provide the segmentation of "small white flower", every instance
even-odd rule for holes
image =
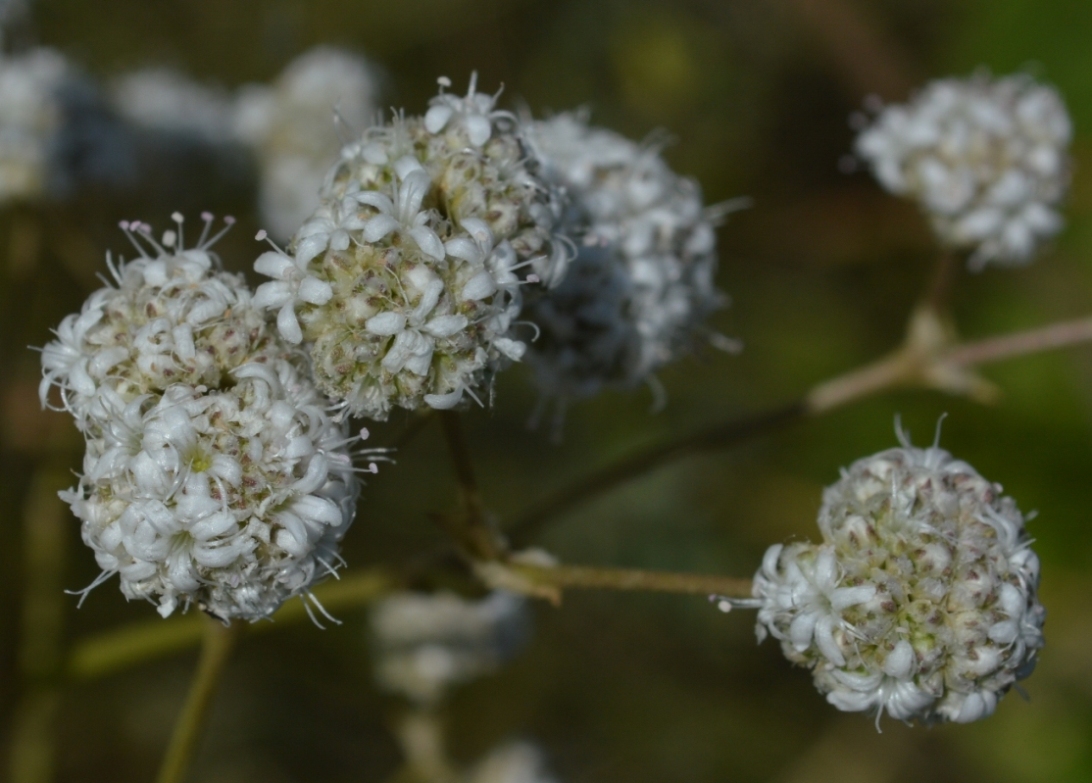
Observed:
[[[302,333],[295,312],[296,302],[317,305],[322,305],[329,301],[333,293],[329,284],[307,273],[306,266],[302,269],[297,261],[278,251],[266,251],[255,261],[254,268],[261,274],[274,278],[273,282],[263,283],[255,292],[253,303],[256,308],[278,308],[277,325],[281,336],[292,344],[299,344],[302,340]]]
[[[392,198],[378,191],[368,191],[356,194],[353,198],[360,204],[374,208],[379,214],[369,219],[362,225],[364,241],[374,243],[385,238],[391,233],[398,232],[410,238],[425,255],[436,261],[443,261],[445,254],[444,246],[436,232],[429,227],[430,217],[427,211],[422,211],[421,206],[431,187],[431,181],[427,173],[418,166],[404,177],[400,185],[394,185]]]
[[[849,711],[873,710],[903,720],[971,722],[992,713],[999,698],[1018,680],[1029,675],[1042,642],[1044,611],[1037,598],[1038,564],[1016,505],[970,467],[937,447],[917,449],[905,444],[852,464],[840,481],[826,490],[818,522],[824,543],[771,546],[754,581],[754,601],[738,601],[740,606],[759,606],[757,636],[774,635],[787,658],[812,670],[818,688],[836,708]]]
[[[508,112],[495,110],[495,103],[500,94],[492,95],[476,92],[477,72],[471,74],[468,91],[466,97],[459,97],[443,92],[443,87],[451,83],[445,79],[440,80],[441,89],[440,94],[431,99],[429,108],[424,117],[425,128],[432,134],[438,134],[446,128],[458,128],[464,131],[470,144],[475,147],[482,147],[491,137],[494,124],[500,121],[514,121],[513,115]]]

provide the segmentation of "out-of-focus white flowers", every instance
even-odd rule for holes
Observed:
[[[555,779],[547,773],[542,753],[534,745],[524,742],[515,742],[504,745],[493,750],[470,769],[465,778],[465,783],[553,783]]]
[[[57,51],[46,48],[36,48],[16,56],[0,56],[0,202],[34,199],[47,195],[59,136],[64,120],[61,90],[73,75],[67,60]]]
[[[529,632],[529,624],[524,599],[512,593],[496,590],[481,600],[467,600],[449,592],[430,594],[398,593],[382,599],[372,609],[371,622],[376,678],[382,687],[401,694],[421,704],[432,704],[439,700],[450,686],[493,672],[521,648]]]
[[[1069,186],[1070,164],[1067,149],[1073,132],[1066,109],[1058,92],[1022,74],[994,79],[982,73],[967,79],[944,79],[932,82],[907,104],[884,107],[873,124],[858,135],[856,152],[869,163],[879,182],[890,192],[915,198],[927,214],[941,242],[951,247],[971,250],[970,265],[977,269],[988,263],[1019,265],[1030,263],[1038,246],[1058,232],[1063,222],[1055,208]]]
[[[210,215],[196,247],[185,249],[181,237],[182,217],[175,215],[178,231],[168,231],[158,243],[144,223],[123,224],[141,257],[111,266],[116,284],[93,292],[80,313],[66,317],[43,353],[42,403],[54,385],[88,440],[79,486],[62,494],[82,523],[83,540],[93,549],[103,573],[94,585],[118,573],[124,595],[156,602],[163,617],[192,604],[222,619],[267,617],[287,598],[300,594],[339,565],[337,545],[353,518],[358,487],[347,449],[354,440],[327,413],[327,403],[309,379],[306,356],[280,339],[254,304],[242,277],[219,271],[210,250]]]
[[[588,126],[585,115],[563,114],[528,126],[530,144],[541,160],[545,177],[568,195],[563,230],[577,245],[576,257],[561,285],[530,302],[524,314],[542,331],[526,355],[544,395],[563,398],[588,397],[605,388],[635,388],[693,344],[705,318],[726,300],[713,284],[716,262],[714,225],[719,214],[704,208],[696,181],[673,174],[654,147],[639,145],[609,130]]]
[[[1015,503],[968,465],[939,448],[918,449],[907,444],[855,462],[825,494],[818,522],[824,541],[770,547],[754,582],[755,600],[737,603],[759,607],[757,630],[760,642],[768,633],[780,641],[785,656],[812,671],[816,685],[831,704],[845,711],[872,711],[902,720],[970,722],[992,714],[1001,695],[1031,672],[1043,643],[1042,628],[1045,612],[1038,599],[1039,564]]]
[[[537,163],[524,143],[519,123],[511,114],[493,109],[495,97],[477,92],[473,83],[466,97],[456,97],[441,91],[424,117],[395,116],[390,123],[372,127],[341,151],[341,159],[328,173],[319,210],[297,231],[287,253],[264,253],[254,267],[274,280],[258,288],[256,303],[278,311],[277,324],[286,340],[306,343],[319,387],[353,414],[384,420],[393,407],[448,409],[481,392],[498,369],[522,356],[527,346],[511,333],[522,305],[521,282],[560,281],[568,259],[566,246],[552,236],[559,209],[553,191],[536,176]]]
[[[232,120],[236,137],[256,151],[260,171],[259,202],[263,221],[269,233],[281,240],[291,237],[320,204],[319,192],[328,169],[338,158],[338,152],[347,139],[355,137],[375,120],[378,79],[373,67],[356,54],[323,45],[312,49],[291,61],[273,85],[247,85],[238,94]]]
[[[167,133],[189,135],[211,145],[225,145],[234,141],[234,105],[229,92],[197,83],[182,73],[168,68],[147,68],[122,75],[114,80],[110,87],[112,104],[124,119],[136,126]]]

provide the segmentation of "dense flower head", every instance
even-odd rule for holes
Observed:
[[[15,56],[0,55],[0,203],[15,199],[33,199],[47,194],[58,134],[64,121],[64,108],[61,101],[62,88],[72,75],[71,67],[59,52],[46,48],[36,48]]]
[[[74,415],[81,429],[93,428],[96,422],[113,418],[111,406],[116,398],[126,403],[143,394],[158,395],[177,382],[216,389],[229,380],[231,371],[261,353],[280,351],[278,337],[267,325],[242,276],[218,270],[208,234],[212,216],[207,217],[202,238],[194,248],[183,249],[176,230],[166,233],[163,244],[156,243],[147,224],[125,222],[122,227],[137,244],[141,256],[127,263],[109,263],[115,282],[91,294],[79,314],[67,315],[56,331],[57,338],[42,349],[43,378],[39,391],[44,406],[51,386],[59,387],[66,408]]]
[[[269,252],[258,259],[255,269],[275,280],[260,287],[256,299],[263,307],[278,308],[278,327],[286,340],[308,343],[318,385],[353,414],[384,420],[393,407],[450,409],[487,384],[495,371],[523,355],[526,345],[511,333],[522,306],[521,283],[560,281],[567,259],[566,248],[552,236],[557,210],[555,195],[536,175],[536,163],[523,141],[520,125],[511,114],[493,109],[495,97],[476,92],[472,81],[467,97],[455,97],[441,91],[424,117],[395,116],[390,123],[371,127],[341,151],[341,159],[328,173],[320,208],[296,233],[287,253]]]
[[[91,547],[103,572],[91,587],[118,573],[124,596],[154,601],[163,616],[192,605],[223,619],[268,617],[288,596],[308,595],[310,586],[338,566],[337,544],[353,519],[358,487],[348,450],[355,440],[329,415],[328,402],[311,383],[305,354],[281,340],[256,307],[241,277],[220,271],[210,250],[210,215],[197,246],[186,250],[181,238],[182,217],[175,215],[178,227],[156,242],[146,224],[124,224],[141,257],[111,266],[117,284],[93,292],[80,314],[67,317],[43,353],[42,401],[55,384],[86,437],[86,455],[77,487],[61,494],[82,523],[83,540]]]
[[[372,123],[375,114],[379,80],[373,66],[356,54],[329,46],[319,46],[307,51],[289,63],[273,85],[248,85],[240,91],[235,103],[233,124],[236,137],[256,151],[260,172],[259,202],[262,218],[269,232],[279,239],[288,239],[320,204],[319,193],[326,172],[336,160],[344,139],[356,134]]]
[[[900,720],[971,722],[993,713],[999,698],[1018,680],[1030,674],[1043,641],[1042,628],[1045,612],[1036,596],[1040,566],[1015,503],[968,465],[939,448],[916,449],[907,444],[855,462],[825,494],[819,520],[823,542],[771,546],[755,579],[759,640],[770,634],[780,641],[785,656],[812,671],[817,688],[840,710],[885,712]]]
[[[467,600],[447,591],[434,594],[398,593],[385,598],[376,604],[371,613],[371,622],[376,678],[384,688],[423,703],[436,702],[451,685],[467,681],[494,671],[520,649],[529,631],[524,599],[510,592],[496,591],[479,600]]]
[[[871,126],[862,131],[856,142],[857,153],[870,164],[878,180],[890,192],[915,198],[928,215],[940,240],[950,247],[971,250],[971,266],[978,268],[990,262],[1006,265],[1029,264],[1038,246],[1061,230],[1062,220],[1055,209],[1069,183],[1070,165],[1067,150],[1072,133],[1069,116],[1058,92],[1021,74],[995,79],[981,73],[967,79],[950,78],[932,82],[907,104],[885,107]]]
[[[528,135],[548,180],[564,189],[569,198],[563,228],[577,246],[576,256],[565,279],[554,290],[528,304],[525,314],[542,332],[526,355],[544,394],[563,398],[591,396],[604,388],[632,388],[648,380],[655,371],[692,346],[705,318],[724,303],[725,297],[714,287],[716,212],[704,208],[698,183],[672,172],[654,146],[639,145],[611,131],[590,126],[583,114],[562,114],[530,126]]]

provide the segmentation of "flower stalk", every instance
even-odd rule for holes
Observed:
[[[461,549],[472,558],[482,560],[495,560],[501,555],[503,548],[486,517],[475,475],[472,461],[459,414],[450,410],[440,410],[438,414],[451,457],[458,489],[461,512],[456,517],[438,516],[437,520],[455,539]]]
[[[205,617],[202,649],[197,668],[185,703],[177,721],[165,756],[157,778],[157,783],[183,783],[187,772],[207,721],[212,701],[232,651],[245,626],[239,620],[226,625],[213,617]]]

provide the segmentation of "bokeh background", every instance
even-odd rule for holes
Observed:
[[[710,203],[749,194],[754,207],[732,216],[719,233],[721,285],[733,299],[712,325],[746,344],[739,357],[710,352],[680,361],[659,375],[670,396],[665,410],[651,414],[651,393],[611,394],[571,407],[560,444],[525,426],[536,398],[521,367],[501,377],[492,409],[471,411],[465,421],[487,504],[503,524],[554,489],[645,444],[789,401],[818,381],[882,354],[899,340],[906,315],[929,278],[937,250],[916,208],[884,194],[868,175],[839,167],[854,138],[847,120],[869,94],[900,101],[925,80],[985,67],[1000,75],[1022,68],[1060,88],[1076,123],[1075,174],[1062,237],[1029,268],[960,274],[954,300],[961,333],[977,337],[1089,313],[1092,304],[1092,4],[1069,0],[768,0],[761,2],[618,0],[234,0],[44,0],[33,5],[33,35],[103,78],[147,64],[170,65],[224,87],[272,79],[293,56],[320,42],[361,51],[385,72],[384,103],[420,113],[441,74],[461,85],[475,68],[486,91],[504,83],[503,103],[540,114],[587,105],[595,121],[638,139],[667,131],[665,155],[679,172],[698,178]],[[990,408],[925,391],[888,394],[719,452],[675,462],[553,521],[533,542],[570,562],[750,575],[768,544],[812,535],[822,487],[836,480],[840,466],[893,444],[897,413],[919,443],[931,440],[937,418],[947,411],[942,443],[1039,515],[1030,528],[1042,560],[1047,643],[1037,672],[987,720],[971,726],[913,727],[834,711],[771,642],[756,647],[750,614],[720,615],[701,598],[569,592],[561,609],[535,605],[533,643],[502,673],[459,689],[445,709],[453,756],[468,762],[506,738],[538,741],[557,780],[577,783],[705,781],[1087,781],[1092,765],[1092,348],[1079,348],[990,366],[985,371],[1005,392]],[[233,212],[242,225],[217,247],[229,269],[250,270],[257,220],[251,179],[207,160],[207,188],[149,160],[148,186],[136,193],[85,192],[67,203],[0,211],[0,731],[8,737],[27,694],[24,630],[30,623],[59,623],[66,644],[97,631],[155,617],[150,605],[126,604],[112,582],[94,592],[78,612],[72,597],[57,617],[26,599],[42,571],[33,558],[63,563],[58,587],[81,588],[97,574],[74,519],[52,494],[80,465],[81,441],[67,416],[38,410],[36,345],[97,286],[105,249],[124,250],[117,219],[138,217],[162,227],[171,210]],[[398,768],[401,756],[389,729],[399,704],[372,686],[363,610],[349,610],[335,629],[298,624],[244,640],[218,699],[192,778],[205,781],[383,781]],[[192,651],[64,689],[57,703],[58,781],[143,781],[153,776],[196,659]],[[451,508],[455,491],[439,430],[426,428],[370,484],[344,548],[351,568],[406,562],[444,542],[427,513]],[[407,417],[372,428],[376,446],[400,437]]]

